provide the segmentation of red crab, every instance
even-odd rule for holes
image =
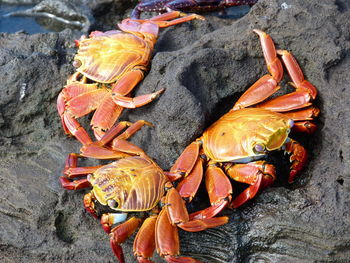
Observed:
[[[319,110],[313,106],[311,101],[317,96],[317,89],[305,79],[301,70],[293,56],[288,51],[280,50],[276,52],[274,44],[270,36],[259,30],[253,30],[259,35],[269,74],[262,77],[245,92],[235,104],[233,108],[207,129],[201,137],[187,147],[171,169],[169,175],[175,180],[181,177],[186,176],[177,188],[180,194],[191,199],[197,190],[204,172],[206,186],[212,206],[192,216],[197,219],[210,217],[215,215],[225,207],[236,208],[245,203],[256,195],[258,191],[272,184],[276,178],[275,167],[263,160],[271,151],[284,150],[290,154],[291,168],[288,181],[293,182],[295,177],[307,162],[307,153],[303,146],[288,136],[291,130],[295,131],[312,133],[316,129],[316,125],[310,122],[319,114]],[[279,89],[278,83],[283,77],[282,63],[276,54],[280,55],[296,90],[294,92],[265,101],[270,96]],[[229,179],[250,185],[243,192],[232,198],[233,189]],[[205,168],[203,173],[203,163]]]
[[[77,167],[79,154],[70,154],[67,159],[64,174],[60,179],[62,185],[65,189],[74,190],[92,187],[92,191],[84,196],[84,205],[87,211],[100,220],[103,228],[110,236],[110,242],[112,250],[121,263],[125,262],[123,253],[120,245],[140,227],[134,241],[134,253],[139,263],[150,263],[155,248],[160,256],[164,257],[168,263],[201,263],[193,258],[179,256],[179,244],[178,227],[188,231],[195,232],[222,225],[227,223],[228,217],[218,217],[203,219],[193,219],[188,213],[183,199],[160,167],[138,147],[125,140],[144,123],[140,121],[131,126],[112,141],[113,136],[120,131],[117,127],[111,129],[101,140],[105,144],[90,148],[93,157],[102,157],[98,149],[103,149],[112,156],[123,158],[106,165],[91,167]],[[119,213],[107,213],[99,217],[96,208],[96,201],[101,205],[107,206]],[[133,213],[142,212],[139,217],[134,216],[125,221],[129,212]],[[148,217],[144,219],[144,212],[150,213]],[[79,179],[75,178],[87,175],[87,178]],[[111,226],[119,223],[115,228]],[[106,144],[111,145],[109,149]]]
[[[188,15],[175,11],[144,20],[126,19],[119,24],[120,31],[92,32],[88,38],[84,37],[77,41],[78,52],[74,59],[74,64],[77,68],[77,72],[68,79],[67,84],[58,97],[57,106],[65,133],[74,136],[85,145],[87,134],[76,119],[96,110],[91,120],[91,124],[96,138],[100,139],[108,129],[113,126],[124,108],[133,108],[142,106],[154,100],[164,89],[158,91],[154,93],[131,98],[130,93],[143,78],[149,66],[153,49],[157,39],[160,28],[167,27],[195,19],[203,19],[202,17],[194,14]]]
[[[131,18],[139,18],[142,12],[169,12],[173,11],[194,12],[202,12],[220,10],[229,7],[243,5],[254,5],[259,0],[144,0],[138,3],[132,12]]]

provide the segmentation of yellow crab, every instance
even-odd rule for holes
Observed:
[[[263,76],[244,93],[236,103],[232,109],[207,129],[201,137],[187,147],[175,163],[168,175],[174,180],[185,177],[177,188],[181,195],[191,199],[197,190],[203,175],[203,162],[205,166],[205,182],[212,206],[191,216],[194,218],[205,218],[214,216],[225,207],[237,208],[255,196],[259,190],[272,184],[276,177],[275,167],[263,160],[271,151],[284,150],[290,154],[291,169],[288,181],[293,182],[296,175],[305,165],[307,158],[306,150],[297,142],[289,137],[290,130],[311,133],[316,129],[316,125],[310,122],[319,114],[319,110],[311,104],[311,100],[315,99],[317,92],[316,88],[305,79],[301,70],[293,56],[288,51],[280,50],[276,52],[274,44],[270,36],[259,30],[253,30],[259,35],[264,55],[270,74]],[[278,83],[283,77],[282,63],[276,54],[280,55],[297,91],[265,101],[270,96],[279,89]],[[232,200],[232,187],[229,178],[250,185]]]
[[[79,48],[78,52],[74,59],[74,65],[78,70],[68,80],[65,87],[58,96],[57,107],[65,133],[74,136],[84,145],[91,143],[85,130],[76,119],[95,111],[91,121],[91,125],[96,138],[99,139],[114,125],[124,108],[134,108],[142,106],[157,98],[165,89],[162,89],[156,92],[131,98],[130,94],[136,85],[144,78],[144,74],[148,70],[152,54],[160,29],[195,19],[205,19],[197,14],[187,15],[178,11],[174,11],[145,20],[133,19],[125,19],[118,25],[121,31],[115,30],[105,32],[93,31],[88,38],[84,36],[75,42]]]
[[[62,187],[68,190],[74,190],[92,187],[92,191],[84,196],[84,205],[87,211],[96,218],[100,218],[103,229],[109,234],[111,247],[119,262],[124,263],[124,256],[120,245],[140,227],[134,241],[134,253],[139,263],[150,263],[155,248],[160,256],[164,257],[167,262],[172,263],[180,262],[195,263],[201,262],[192,258],[179,256],[179,239],[177,226],[187,231],[195,232],[222,225],[227,223],[228,217],[218,217],[203,219],[197,219],[188,214],[184,201],[179,193],[173,186],[169,179],[160,167],[138,147],[125,140],[134,133],[143,125],[145,121],[140,121],[133,124],[115,138],[112,138],[121,131],[120,126],[115,126],[102,137],[98,144],[92,144],[88,146],[84,155],[78,154],[70,154],[67,159],[64,174],[60,179]],[[78,157],[87,155],[87,151],[95,158],[122,158],[106,165],[91,167],[78,167]],[[99,217],[96,207],[95,202],[107,207],[119,213],[106,213]],[[126,220],[129,212],[136,215]],[[145,220],[145,212],[149,215]],[[137,212],[143,212],[137,217]],[[119,223],[115,228],[111,226]],[[80,179],[76,179],[83,176],[87,177]]]

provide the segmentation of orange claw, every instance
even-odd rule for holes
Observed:
[[[293,183],[296,176],[304,167],[307,161],[307,153],[304,147],[301,145],[296,141],[291,139],[285,146],[287,146],[286,147],[285,151],[291,154],[290,159],[291,163],[292,162],[290,174],[288,180],[289,183]]]
[[[94,202],[95,201],[95,197],[93,193],[91,192],[86,194],[85,193],[84,200],[84,206],[87,212],[89,212],[94,218],[98,219],[98,217]]]

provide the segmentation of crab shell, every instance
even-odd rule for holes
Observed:
[[[216,162],[247,162],[258,159],[266,155],[266,151],[272,151],[281,148],[288,138],[288,135],[293,124],[293,120],[282,114],[261,108],[245,108],[235,111],[230,111],[222,117],[205,131],[200,139],[203,144],[204,153],[212,160]]]
[[[122,76],[137,66],[146,67],[149,63],[153,47],[152,41],[148,41],[145,39],[136,35],[116,30],[113,31],[101,32],[91,35],[90,38],[83,38],[79,40],[79,49],[77,54],[74,58],[74,65],[77,66],[77,71],[94,81],[101,83],[112,83],[117,81]]]
[[[98,201],[103,205],[107,205],[110,204],[110,200],[114,200],[116,202],[112,209],[125,212],[128,211],[144,211],[149,210],[156,206],[159,201],[165,194],[165,185],[168,180],[161,169],[151,161],[141,157],[137,156],[118,160],[102,167],[95,171],[88,179],[93,187],[93,193]]]

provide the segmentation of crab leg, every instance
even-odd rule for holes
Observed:
[[[301,91],[297,91],[284,95],[283,95],[267,101],[256,106],[258,108],[262,108],[277,112],[284,112],[303,108],[311,105],[313,104],[309,101],[311,100],[310,95],[308,92],[299,90]]]
[[[285,50],[278,50],[277,53],[282,56],[282,59],[293,82],[297,91],[302,90],[308,92],[312,98],[313,99],[315,99],[317,95],[317,89],[308,81],[304,79],[304,76],[301,69],[296,60],[291,53]]]
[[[280,88],[281,87],[277,86],[277,82],[269,75],[266,75],[262,77],[251,86],[238,100],[235,104],[233,108],[233,110],[237,110],[243,108],[259,103],[266,99],[279,90]]]
[[[69,134],[71,134],[75,137],[84,145],[92,143],[92,141],[90,137],[86,131],[76,119],[69,114],[63,114],[63,122],[62,120],[63,125],[65,128],[64,129],[69,131]]]
[[[199,155],[199,151],[201,143],[201,142],[197,140],[197,141],[193,142],[188,146],[185,149],[170,170],[167,174],[172,181],[174,181],[180,178],[188,175],[192,170],[195,165]]]
[[[113,127],[102,137],[100,141],[95,142],[85,145],[81,149],[82,154],[84,157],[88,157],[100,159],[117,159],[125,157],[130,156],[127,151],[131,149],[137,146],[131,146],[132,144],[124,140],[131,136],[139,130],[145,125],[152,125],[144,120],[140,120],[131,125],[129,122],[121,122]],[[114,139],[112,144],[112,148],[106,147],[104,146],[107,144],[120,132],[126,127],[128,127],[126,130],[115,139]],[[124,141],[121,147],[120,145],[118,150],[118,141]],[[128,150],[128,147],[124,148],[126,144],[132,147]]]
[[[264,56],[267,66],[268,70],[270,73],[272,77],[276,82],[280,82],[283,76],[283,69],[281,61],[278,59],[276,51],[275,46],[271,37],[263,31],[256,29],[252,31],[255,32],[259,36]]]
[[[171,225],[176,225],[186,231],[195,232],[204,230],[210,228],[216,227],[227,223],[228,219],[227,217],[206,218],[189,220],[189,216],[183,199],[175,188],[170,188],[167,193],[165,201],[166,208]]]
[[[134,255],[136,256],[139,263],[150,263],[153,261],[147,260],[152,256],[155,249],[155,227],[157,219],[157,215],[153,215],[145,220],[142,225],[137,234],[134,240],[133,251],[134,249]]]
[[[90,125],[92,126],[94,134],[97,140],[101,139],[106,132],[107,131],[112,127],[117,120],[121,114],[124,108],[120,106],[115,104],[111,97],[110,92],[108,92],[100,102],[100,103],[93,115]]]
[[[163,209],[158,216],[155,227],[155,234],[156,248],[159,255],[165,258],[166,261],[170,263],[174,262],[181,263],[199,263],[201,262],[189,257],[178,257],[180,248],[179,243],[179,238],[178,231],[177,227],[171,224],[169,220],[167,210]]]
[[[226,171],[229,176],[234,180],[244,183],[250,184],[251,185],[240,194],[231,202],[230,207],[236,208],[242,205],[255,196],[259,190],[268,186],[272,184],[276,177],[275,174],[275,169],[273,165],[267,164],[263,161],[259,161],[246,164],[234,164],[231,166],[226,167]]]
[[[140,19],[125,19],[125,21],[130,20],[130,21],[143,22],[151,21],[156,24],[161,28],[169,27],[175,25],[179,24],[196,19],[202,20],[206,19],[202,16],[196,14],[192,14],[188,15],[179,11],[172,11],[167,13],[156,16],[151,19],[146,20]],[[177,18],[173,20],[171,20],[173,18]],[[164,21],[166,20],[170,20],[172,21]]]
[[[124,255],[122,249],[123,248],[119,245],[122,243],[134,233],[140,225],[141,223],[141,219],[133,217],[127,221],[117,226],[111,230],[110,237],[110,244],[113,251],[120,263],[124,263],[125,262]]]
[[[182,198],[189,202],[191,202],[199,187],[203,177],[203,160],[200,158],[198,158],[195,164],[195,165],[191,171],[178,185],[176,189],[178,191]]]
[[[260,40],[264,56],[267,66],[270,75],[266,75],[261,78],[250,87],[240,98],[236,103],[233,108],[233,110],[236,110],[256,104],[264,100],[270,96],[274,93],[279,89],[278,82],[280,82],[283,76],[283,69],[282,64],[277,55],[276,51],[275,46],[271,37],[263,31],[255,29],[256,30],[252,30],[259,35]]]
[[[59,179],[62,187],[67,190],[76,190],[90,187],[91,185],[87,179],[86,178],[82,179],[74,180],[75,181],[70,180],[66,177],[65,176],[61,176]]]
[[[80,156],[81,155],[74,153],[72,153],[68,155],[66,162],[65,169],[64,168],[63,173],[66,177],[70,178],[74,178],[93,173],[99,168],[103,166],[104,165],[99,166],[87,167],[77,167],[78,156],[79,158]]]
[[[295,121],[312,120],[319,115],[320,110],[317,108],[313,106],[307,108],[295,111],[287,112],[283,114],[286,116],[287,116]]]
[[[211,218],[213,217],[223,210],[229,203],[231,199],[232,190],[232,186],[229,180],[225,174],[220,167],[215,166],[215,164],[209,164],[206,171],[205,177],[205,181],[207,190],[211,204],[211,206],[205,209],[196,212],[189,215],[191,220]]]
[[[84,188],[90,187],[91,185],[86,178],[82,179],[74,180],[69,179],[73,178],[88,174],[92,172],[93,172],[101,166],[93,167],[77,167],[77,162],[80,155],[72,153],[70,154],[69,154],[66,160],[65,167],[64,171],[63,172],[65,176],[61,176],[60,178],[60,182],[63,188],[69,190],[76,190]]]
[[[159,95],[166,89],[162,89],[156,92],[149,94],[139,96],[134,98],[126,97],[134,88],[144,77],[144,73],[143,69],[136,69],[129,72],[124,76],[113,86],[112,91],[112,100],[118,105],[125,108],[133,108],[140,107],[144,105],[149,103],[155,99],[159,97]]]

